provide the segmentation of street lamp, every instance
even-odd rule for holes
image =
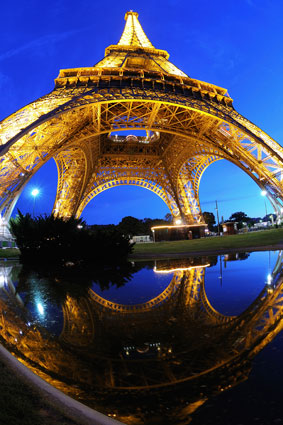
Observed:
[[[217,220],[218,236],[220,236],[220,230],[219,217],[218,204],[216,199],[215,203],[216,201],[216,207],[215,209],[217,213]]]
[[[40,193],[38,189],[36,188],[32,190],[31,195],[32,195],[34,199],[33,204],[33,216],[34,218],[35,204],[35,200],[39,193]]]
[[[264,198],[265,212],[267,217],[267,213],[266,198],[265,198],[267,195],[267,191],[266,190],[262,190],[261,192],[261,196],[265,197]]]

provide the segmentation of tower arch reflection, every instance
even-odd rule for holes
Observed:
[[[210,263],[210,258],[167,261],[158,261],[155,265],[155,272],[173,272],[172,280],[166,289],[158,296],[146,303],[134,306],[113,305],[108,300],[105,304],[91,288],[87,295],[77,298],[68,294],[63,304],[64,324],[60,337],[51,336],[47,329],[34,321],[13,281],[18,265],[10,266],[3,263],[0,268],[1,277],[0,300],[0,333],[1,341],[21,361],[42,377],[68,394],[81,399],[93,407],[108,414],[113,414],[126,423],[142,423],[149,413],[158,416],[165,406],[170,407],[165,413],[172,423],[188,416],[211,395],[236,385],[248,377],[253,357],[274,338],[283,327],[283,289],[282,252],[280,252],[275,266],[264,288],[248,309],[238,316],[228,318],[214,310],[206,296],[204,283],[206,266]],[[153,407],[151,400],[153,396],[157,399]]]

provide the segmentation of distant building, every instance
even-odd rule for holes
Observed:
[[[238,233],[237,222],[226,222],[222,224],[223,230],[223,235],[231,235],[236,234]]]
[[[140,236],[134,236],[132,237],[132,241],[136,243],[145,243],[152,242],[152,241],[149,235],[142,235]]]
[[[16,247],[15,239],[12,235],[9,229],[9,227],[7,221],[0,216],[0,248],[5,248]]]
[[[262,222],[257,223],[256,222],[253,226],[254,229],[263,229],[268,228],[271,224],[271,222],[269,221],[260,221]]]

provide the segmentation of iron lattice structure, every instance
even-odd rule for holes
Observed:
[[[106,48],[105,57],[93,67],[61,70],[52,92],[26,106],[0,123],[0,213],[8,219],[24,186],[43,164],[51,158],[55,159],[58,170],[58,188],[53,212],[57,215],[67,217],[73,215],[80,216],[87,204],[100,192],[119,185],[137,185],[148,189],[160,196],[168,206],[173,216],[182,218],[184,223],[191,224],[203,223],[199,200],[199,184],[203,172],[211,163],[220,159],[227,159],[245,171],[267,194],[279,219],[282,213],[283,197],[282,187],[283,165],[283,148],[260,129],[237,112],[226,89],[191,78],[171,63],[167,52],[155,48],[147,38],[138,20],[138,14],[132,11],[125,14],[126,24],[119,42]],[[122,136],[131,130],[143,130],[146,136]]]

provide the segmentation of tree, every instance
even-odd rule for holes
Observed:
[[[241,211],[233,213],[229,218],[229,221],[236,222],[238,223],[238,227],[239,229],[243,227],[243,223],[251,224],[252,223],[252,219],[251,218],[247,216],[247,214]]]
[[[247,214],[241,211],[240,211],[232,214],[229,218],[230,221],[239,222],[249,222],[251,220],[247,215]]]
[[[28,264],[42,263],[59,266],[73,265],[80,266],[90,264],[111,264],[125,259],[132,249],[132,245],[129,241],[127,237],[123,237],[116,228],[111,228],[106,230],[100,229],[96,229],[91,232],[86,228],[85,223],[80,219],[73,218],[65,219],[51,215],[40,216],[35,218],[28,214],[24,215],[18,210],[18,216],[14,219],[10,219],[10,228],[16,239],[17,245],[21,252],[21,259],[22,263]]]
[[[131,237],[136,235],[143,234],[143,229],[142,220],[140,220],[134,217],[130,216],[125,216],[117,226],[120,232],[124,235],[128,237]]]
[[[166,222],[171,223],[172,223],[173,219],[173,217],[171,213],[167,213],[164,218]]]
[[[216,223],[214,214],[211,212],[203,212],[203,217],[206,224],[208,224],[208,228],[211,232],[212,231],[214,230],[214,226]]]
[[[154,223],[153,219],[149,218],[144,218],[142,222],[143,224],[143,234],[146,235],[150,235],[152,234],[151,229],[154,225]]]

